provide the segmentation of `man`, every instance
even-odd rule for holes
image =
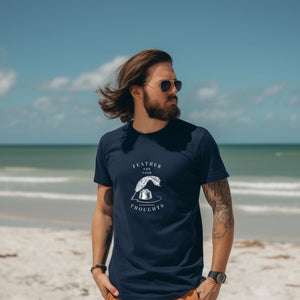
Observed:
[[[104,97],[99,102],[104,113],[110,118],[119,118],[126,124],[115,130],[108,132],[101,137],[98,148],[94,181],[98,184],[97,202],[92,225],[93,263],[91,270],[94,279],[104,299],[141,300],[159,300],[190,299],[213,300],[217,298],[220,288],[226,277],[225,270],[233,242],[233,231],[234,223],[230,192],[227,180],[228,175],[221,159],[217,145],[207,130],[180,119],[177,94],[181,88],[181,83],[177,78],[173,70],[171,57],[165,52],[158,50],[145,50],[131,57],[119,70],[116,89],[110,89],[108,85],[98,92]],[[213,254],[211,271],[206,279],[202,276],[203,260],[202,224],[198,198],[201,185],[207,200],[213,211]],[[105,265],[113,234],[114,234],[114,245],[109,268],[109,278],[105,273]]]

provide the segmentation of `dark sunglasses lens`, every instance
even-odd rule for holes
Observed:
[[[179,91],[180,91],[182,87],[182,82],[180,81],[174,81],[174,84],[178,92]]]
[[[169,81],[162,81],[161,84],[161,91],[164,92],[168,91],[169,90],[171,86],[171,82]]]

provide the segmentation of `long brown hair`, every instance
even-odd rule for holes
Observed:
[[[155,64],[162,62],[168,62],[172,64],[172,59],[170,55],[162,50],[152,49],[139,52],[126,61],[118,70],[117,83],[117,89],[110,89],[110,83],[106,84],[103,89],[99,87],[96,91],[96,93],[101,95],[103,98],[98,101],[106,117],[113,119],[119,117],[123,123],[130,121],[134,115],[134,102],[129,90],[132,85],[143,86],[148,74],[147,72],[149,68]]]

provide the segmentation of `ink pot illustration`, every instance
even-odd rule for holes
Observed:
[[[138,181],[138,182],[135,189],[135,192],[132,197],[131,200],[146,204],[153,204],[158,202],[162,200],[162,198],[159,194],[160,182],[160,178],[156,176],[146,176],[142,178]]]

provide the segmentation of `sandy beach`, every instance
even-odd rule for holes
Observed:
[[[0,260],[1,264],[0,273],[0,299],[28,300],[97,299],[103,299],[90,273],[90,267],[92,262],[91,235],[90,231],[84,230],[69,230],[37,228],[7,227],[3,226],[0,230]],[[292,300],[300,299],[300,244],[252,241],[246,240],[235,240],[227,270],[228,279],[222,288],[218,300],[242,300],[253,299]],[[205,240],[205,273],[209,269],[212,249],[210,240]]]

